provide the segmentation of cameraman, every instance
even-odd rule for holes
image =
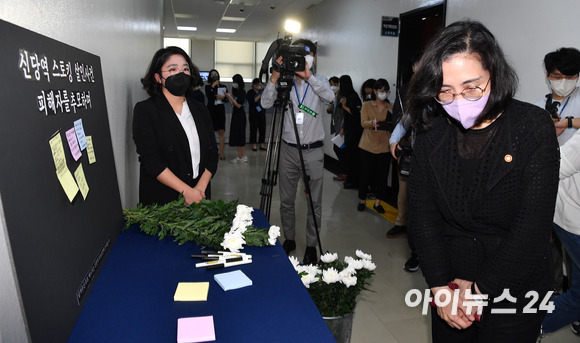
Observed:
[[[309,184],[314,205],[315,216],[319,229],[321,225],[323,170],[324,153],[322,148],[325,135],[322,116],[326,112],[327,104],[334,100],[334,94],[327,79],[323,76],[312,74],[310,70],[315,61],[316,47],[314,43],[308,40],[299,39],[292,44],[296,45],[303,44],[307,53],[305,57],[306,65],[303,71],[295,72],[292,88],[289,95],[291,100],[299,133],[306,172],[309,177]],[[295,236],[295,200],[298,183],[302,175],[302,171],[292,115],[289,109],[285,109],[283,121],[282,144],[280,144],[279,165],[279,185],[281,222],[285,240],[283,244],[284,249],[287,254],[296,249]],[[303,260],[303,264],[315,264],[319,261],[316,249],[317,235],[310,206],[308,208],[306,235],[307,246]],[[279,71],[273,70],[270,79],[265,88],[262,95],[262,104],[264,108],[271,108],[277,98],[276,84],[281,75]],[[282,66],[282,57],[278,57],[276,63]]]

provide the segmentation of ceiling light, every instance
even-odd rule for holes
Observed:
[[[285,31],[292,33],[299,33],[300,31],[301,24],[298,22],[293,20],[287,19],[285,25]]]
[[[217,28],[216,31],[216,32],[221,33],[235,33],[236,31],[236,29],[221,28]]]
[[[187,26],[177,26],[177,30],[182,31],[197,31],[197,27]]]
[[[224,16],[223,18],[222,16],[222,21],[231,21],[242,22],[246,20],[246,18],[238,17],[234,17]]]

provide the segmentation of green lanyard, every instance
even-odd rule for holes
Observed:
[[[298,108],[309,114],[315,118],[317,117],[317,113],[313,110],[303,104],[304,101],[309,88],[309,84],[307,84],[306,90],[303,96],[302,101],[299,101],[299,103]],[[297,89],[295,84],[294,82],[294,86],[296,94],[297,100],[299,100],[299,97]]]

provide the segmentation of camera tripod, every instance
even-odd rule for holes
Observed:
[[[297,127],[293,104],[290,98],[291,83],[287,82],[287,84],[278,89],[278,95],[274,105],[274,112],[272,116],[271,128],[268,139],[266,158],[265,163],[260,193],[261,197],[260,209],[264,212],[269,221],[271,208],[273,187],[277,184],[279,163],[283,129],[285,109],[289,107],[296,141],[296,148],[298,151],[302,173],[302,177],[314,225],[320,254],[323,252],[320,237],[319,230],[310,187],[309,177],[307,174],[303,156],[302,147]]]

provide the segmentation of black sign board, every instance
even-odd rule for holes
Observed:
[[[381,32],[381,36],[388,36],[397,37],[399,33],[399,18],[397,17],[384,16],[382,17]]]
[[[0,190],[10,245],[28,327],[33,342],[65,342],[71,331],[103,262],[123,225],[123,220],[105,99],[101,66],[99,57],[4,21],[0,21],[0,74],[2,78],[0,85],[0,154],[2,161],[0,168]]]

